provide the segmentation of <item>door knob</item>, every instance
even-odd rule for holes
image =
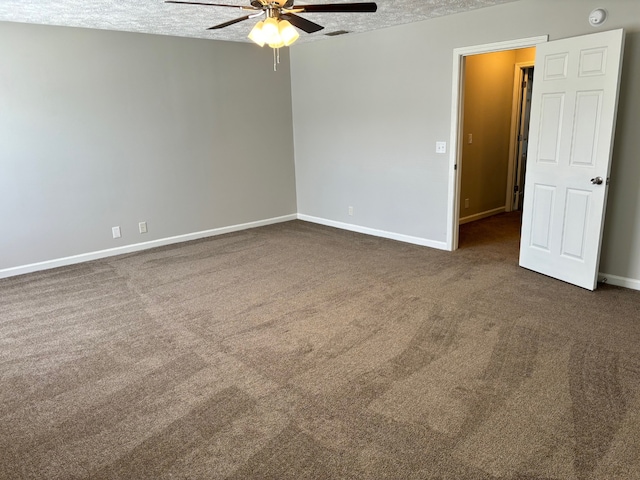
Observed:
[[[601,185],[603,182],[603,178],[598,176],[598,177],[593,178],[590,180],[592,184],[597,185]]]

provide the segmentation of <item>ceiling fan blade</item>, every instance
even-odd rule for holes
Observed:
[[[208,6],[225,7],[229,7],[244,10],[248,10],[246,9],[253,10],[258,8],[256,7],[249,7],[236,5],[226,4],[214,3],[196,2],[192,1],[170,0],[165,0],[164,4],[165,3],[177,4],[198,5]]]
[[[283,13],[280,17],[284,19],[289,21],[291,24],[307,33],[313,33],[323,29],[324,27],[320,25],[310,21],[304,18],[291,13]]]
[[[296,5],[292,8],[296,13],[309,12],[307,13],[318,12],[332,12],[330,13],[339,12],[377,12],[377,4],[374,2],[363,2],[361,3],[324,4],[304,5]]]
[[[242,17],[231,20],[208,28],[208,30],[210,30],[221,29],[234,24],[237,23],[244,21],[250,18],[251,18],[251,14],[246,16]]]

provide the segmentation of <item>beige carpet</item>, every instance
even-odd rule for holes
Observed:
[[[453,254],[296,221],[0,281],[0,479],[329,479],[640,479],[640,292],[603,285],[594,293],[518,268],[518,215],[502,215],[461,227],[461,248]]]

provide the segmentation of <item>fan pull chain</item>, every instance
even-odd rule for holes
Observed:
[[[280,62],[280,50],[279,48],[275,48],[273,49],[274,63],[274,72],[277,71],[277,66]]]

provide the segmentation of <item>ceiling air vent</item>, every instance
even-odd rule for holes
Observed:
[[[345,30],[339,30],[335,31],[323,34],[326,36],[335,36],[342,35],[350,33],[349,32]]]

